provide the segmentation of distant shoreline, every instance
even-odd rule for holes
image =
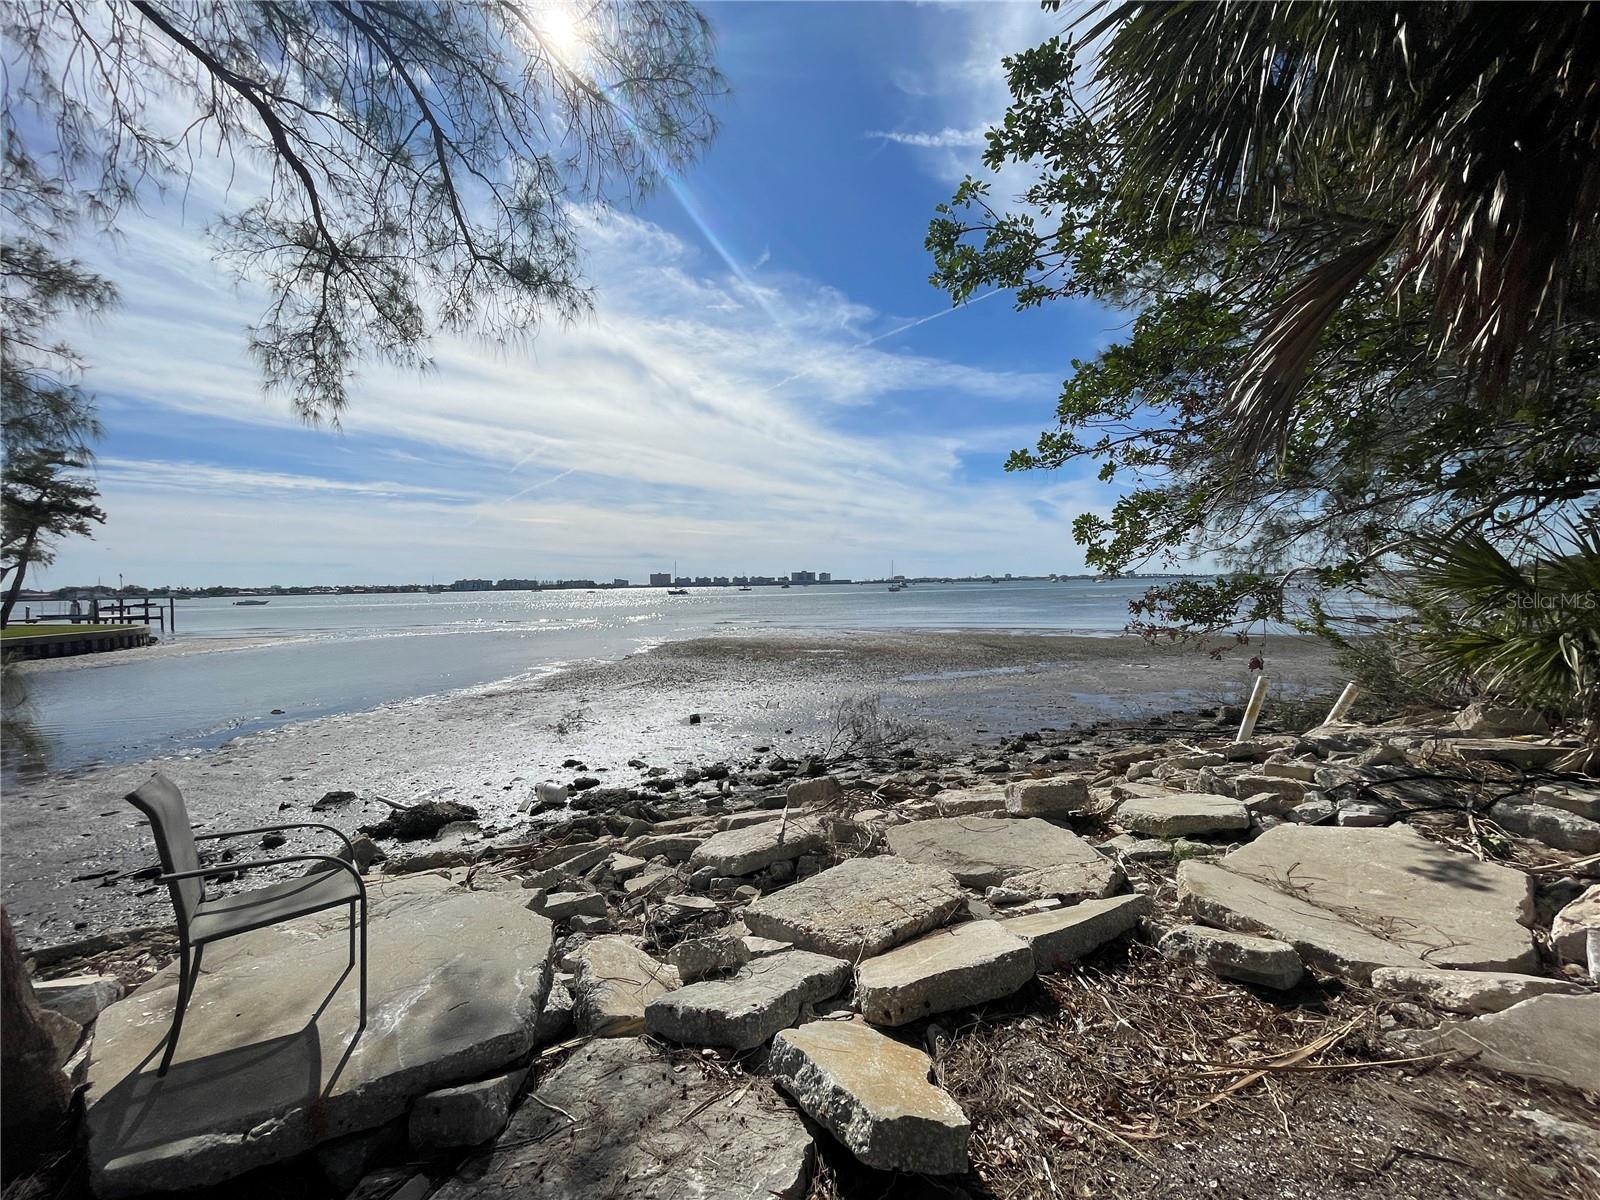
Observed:
[[[328,791],[345,790],[407,802],[429,797],[472,804],[486,830],[505,835],[528,824],[518,810],[536,783],[589,774],[609,785],[636,786],[651,765],[675,771],[716,761],[744,763],[767,748],[796,758],[824,744],[840,705],[867,700],[941,752],[959,752],[1018,733],[1238,703],[1248,685],[1248,647],[1217,662],[1196,652],[1128,638],[967,630],[949,633],[881,632],[712,636],[670,641],[625,657],[292,724],[237,738],[221,747],[19,780],[8,789],[4,811],[4,900],[28,940],[66,941],[81,921],[89,931],[138,925],[155,914],[160,897],[142,884],[104,888],[72,879],[142,866],[151,856],[147,839],[122,797],[159,769],[183,787],[196,820],[214,828],[313,818],[353,828],[386,812],[376,803],[310,816],[310,805]],[[1273,638],[1266,647],[1274,700],[1292,689],[1332,689],[1337,681],[1325,645],[1309,638]]]

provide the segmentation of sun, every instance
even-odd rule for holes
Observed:
[[[572,5],[557,0],[540,6],[536,20],[540,40],[549,52],[568,66],[578,66],[586,56],[588,49],[582,19]]]

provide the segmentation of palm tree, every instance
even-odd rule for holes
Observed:
[[[1518,356],[1571,319],[1595,320],[1600,269],[1600,3],[1341,3],[1336,0],[1186,4],[1131,0],[1100,6],[1084,40],[1098,45],[1096,118],[1111,128],[1142,201],[1201,225],[1243,220],[1275,226],[1287,239],[1282,274],[1266,295],[1260,334],[1231,394],[1229,415],[1239,430],[1242,461],[1285,438],[1293,420],[1294,400],[1318,336],[1353,288],[1377,272],[1397,291],[1420,287],[1432,295],[1437,349],[1461,360],[1489,398],[1504,391]]]
[[[1472,533],[1419,546],[1415,554],[1416,596],[1423,623],[1419,639],[1424,658],[1439,667],[1465,676],[1486,693],[1524,705],[1551,710],[1581,719],[1590,754],[1600,753],[1600,521],[1570,529],[1570,544],[1562,550],[1515,563],[1482,534]]]

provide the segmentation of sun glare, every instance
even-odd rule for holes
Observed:
[[[536,19],[541,40],[550,53],[569,66],[578,66],[588,51],[580,16],[572,5],[558,2],[542,5]]]

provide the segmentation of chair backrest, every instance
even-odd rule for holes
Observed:
[[[127,795],[126,799],[146,816],[151,826],[164,873],[191,871],[200,866],[191,824],[181,792],[167,777],[157,771],[144,785]],[[181,933],[186,930],[204,894],[202,881],[198,878],[169,882],[169,887]]]

